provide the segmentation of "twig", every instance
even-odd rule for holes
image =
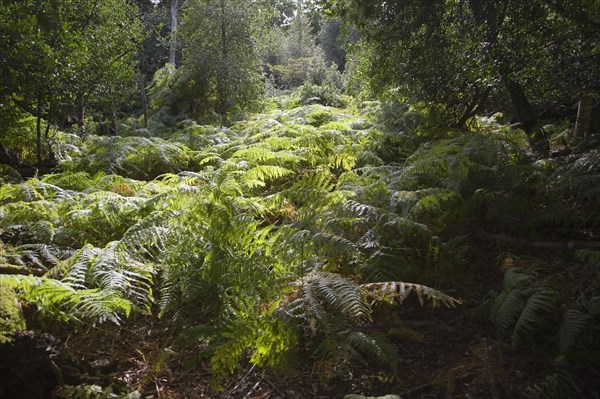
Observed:
[[[432,383],[425,384],[411,389],[403,393],[401,397],[407,398],[415,396],[428,391],[432,390],[436,388],[436,384],[432,382]],[[474,370],[454,379],[457,382],[462,383],[470,380],[475,378],[480,374],[480,370]]]
[[[267,378],[264,378],[265,382],[281,397],[284,398],[286,397],[277,387],[274,383]]]
[[[253,364],[252,366],[240,381],[230,390],[226,396],[226,397],[230,397],[232,393],[236,391],[239,387],[245,380],[253,370],[255,368],[256,364]]]
[[[260,384],[262,381],[262,379],[259,379],[247,393],[244,397],[243,399],[246,399],[250,397],[250,396]]]

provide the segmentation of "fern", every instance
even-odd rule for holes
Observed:
[[[392,344],[384,334],[368,334],[359,331],[351,332],[346,339],[347,344],[354,350],[354,358],[358,358],[357,354],[363,354],[375,359],[379,362],[384,365],[395,375],[397,372],[397,350],[396,346]],[[364,365],[368,364],[368,362],[363,360]]]
[[[534,292],[528,297],[514,327],[512,338],[513,345],[518,346],[522,338],[530,335],[544,325],[547,316],[556,309],[559,294],[556,291],[544,286],[536,287]]]
[[[505,334],[512,330],[512,343],[516,346],[520,345],[523,340],[542,330],[548,323],[548,316],[557,309],[559,296],[558,292],[543,284],[538,283],[533,276],[514,268],[506,270],[504,281],[504,292],[497,296],[493,302],[490,314],[490,318],[500,334]]]
[[[60,271],[52,273],[55,275],[59,274],[62,281],[79,289],[96,288],[103,292],[119,293],[122,297],[129,298],[139,304],[148,304],[151,300],[151,279],[153,272],[152,268],[141,263],[134,261],[127,253],[122,245],[118,242],[111,242],[104,249],[96,248],[89,244],[75,253],[71,259],[66,260]]]
[[[448,307],[454,307],[458,304],[462,303],[461,301],[433,288],[418,284],[399,282],[381,282],[379,283],[373,283],[363,284],[360,286],[369,296],[373,300],[380,302],[385,302],[392,303],[397,302],[401,304],[409,295],[412,291],[416,294],[421,306],[426,300],[431,301],[432,306],[435,308],[442,305]]]
[[[576,309],[568,309],[563,314],[562,319],[558,333],[558,344],[559,354],[566,354],[569,350],[575,346],[591,320],[590,316],[581,312]]]
[[[271,179],[277,179],[286,176],[293,175],[294,173],[292,170],[278,166],[270,165],[260,165],[252,168],[245,172],[241,179],[244,183],[250,187],[265,186],[264,181]]]
[[[499,332],[502,334],[509,330],[514,325],[523,309],[525,304],[521,291],[518,288],[509,292],[505,292],[499,295],[494,302],[493,309],[491,313],[491,317]]]
[[[583,261],[586,266],[596,271],[600,270],[600,251],[582,249],[576,251],[576,255],[577,259]]]
[[[234,372],[238,365],[241,358],[256,338],[256,329],[252,325],[242,320],[242,321],[228,325],[223,335],[227,338],[225,342],[217,346],[213,354],[211,361],[211,369],[213,377],[213,386],[218,390],[222,390],[221,379]]]
[[[23,266],[31,266],[46,270],[50,269],[58,265],[61,260],[68,258],[71,254],[70,250],[53,245],[39,244],[28,244],[15,247],[11,247],[2,251],[2,262]]]
[[[420,279],[432,262],[442,262],[442,250],[462,249],[447,233],[456,207],[481,185],[493,191],[506,174],[501,173],[488,184],[483,177],[490,175],[495,161],[508,159],[498,142],[490,138],[466,137],[424,147],[404,164],[382,166],[374,150],[382,133],[346,129],[347,114],[334,115],[333,108],[309,116],[315,119],[330,118],[340,121],[320,128],[281,121],[305,122],[310,113],[322,107],[305,107],[238,123],[228,127],[209,127],[186,121],[176,130],[173,118],[165,111],[174,72],[167,68],[156,75],[158,86],[152,97],[154,112],[148,131],[136,130],[135,120],[129,122],[127,137],[91,137],[82,144],[80,155],[70,152],[61,166],[66,172],[0,188],[0,227],[16,231],[19,239],[45,244],[52,258],[42,251],[17,247],[21,262],[39,263],[50,269],[42,280],[14,280],[28,300],[68,318],[118,321],[135,309],[146,308],[163,317],[174,310],[187,324],[200,320],[215,327],[205,338],[213,351],[211,365],[217,384],[246,360],[263,367],[284,367],[297,349],[321,356],[329,370],[346,367],[351,358],[367,363],[373,360],[396,371],[396,349],[382,336],[366,333],[363,325],[371,319],[371,305],[378,301],[401,303],[412,292],[422,304],[455,307],[460,301],[428,286],[403,282],[410,273]],[[387,281],[360,285],[356,281]],[[533,296],[531,306],[541,306]]]
[[[121,314],[128,316],[135,307],[131,302],[121,296],[118,292],[93,289],[79,289],[71,284],[54,279],[42,277],[11,275],[0,275],[0,282],[8,284],[15,288],[23,291],[22,296],[27,300],[36,304],[43,311],[60,320],[68,320],[72,318],[99,322],[110,321],[118,324],[121,320]]]
[[[516,268],[510,268],[505,271],[504,277],[504,287],[505,291],[510,291],[514,289],[529,285],[534,281],[534,277]]]
[[[285,309],[289,309],[292,314],[305,320],[318,320],[330,309],[353,319],[368,319],[370,316],[370,309],[359,287],[347,280],[339,276],[332,274],[320,272],[314,272],[298,280],[293,284],[298,288],[290,298],[293,300],[286,301],[281,304]]]
[[[570,397],[573,392],[573,383],[571,378],[568,373],[560,371],[548,376],[538,383],[530,385],[527,389],[529,396],[535,399],[560,399]]]

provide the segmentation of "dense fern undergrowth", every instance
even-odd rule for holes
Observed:
[[[379,321],[378,309],[400,305],[410,294],[429,307],[474,307],[499,338],[517,347],[541,346],[538,352],[556,359],[546,378],[531,386],[528,395],[543,397],[560,385],[561,392],[582,392],[574,375],[579,368],[597,364],[600,305],[598,230],[600,219],[600,158],[589,140],[561,157],[537,160],[527,151],[525,135],[488,119],[480,119],[471,132],[386,131],[379,123],[377,103],[365,103],[356,108],[338,109],[317,105],[293,106],[283,100],[277,107],[227,127],[199,125],[190,120],[156,132],[135,128],[135,123],[124,124],[118,137],[59,135],[54,147],[61,162],[56,172],[23,181],[6,167],[0,192],[0,263],[15,274],[0,274],[0,283],[12,286],[40,320],[59,320],[75,331],[105,322],[126,323],[129,317],[169,318],[188,346],[201,348],[210,365],[214,389],[219,390],[229,375],[248,362],[268,370],[293,370],[298,359],[312,359],[326,383],[355,362],[384,370],[391,376],[400,376],[396,343],[383,333],[373,333],[368,324]],[[496,269],[504,275],[504,285],[482,295],[461,282],[478,273],[476,268]],[[533,261],[527,248],[562,250],[553,264]],[[586,276],[586,285],[573,288],[567,280],[574,269]],[[497,258],[488,254],[490,239],[497,241]]]

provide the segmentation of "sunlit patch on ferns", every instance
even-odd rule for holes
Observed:
[[[101,171],[111,174],[119,174],[129,177],[143,179],[151,179],[161,174],[178,170],[189,169],[193,152],[187,147],[180,143],[171,143],[159,138],[129,137],[107,137],[95,136],[85,143],[85,156],[66,162],[63,166],[69,170],[84,171],[94,174]]]
[[[0,281],[9,284],[22,291],[22,296],[28,301],[36,304],[41,311],[61,320],[68,320],[72,318],[94,322],[111,321],[118,324],[121,320],[121,315],[128,316],[135,307],[133,303],[122,296],[120,292],[111,290],[79,288],[67,282],[45,277],[22,276],[16,275],[0,275]]]
[[[370,309],[360,288],[346,279],[334,274],[318,272],[301,278],[294,283],[297,288],[285,304],[285,308],[293,315],[306,321],[308,325],[315,326],[326,313],[333,311],[354,319],[368,319],[370,315]]]

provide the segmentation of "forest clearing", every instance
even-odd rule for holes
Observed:
[[[423,2],[299,1],[287,0],[241,1],[6,0],[0,11],[0,371],[0,398],[244,398],[594,398],[600,396],[600,118],[598,101],[600,90],[600,6],[596,2],[544,1]]]

